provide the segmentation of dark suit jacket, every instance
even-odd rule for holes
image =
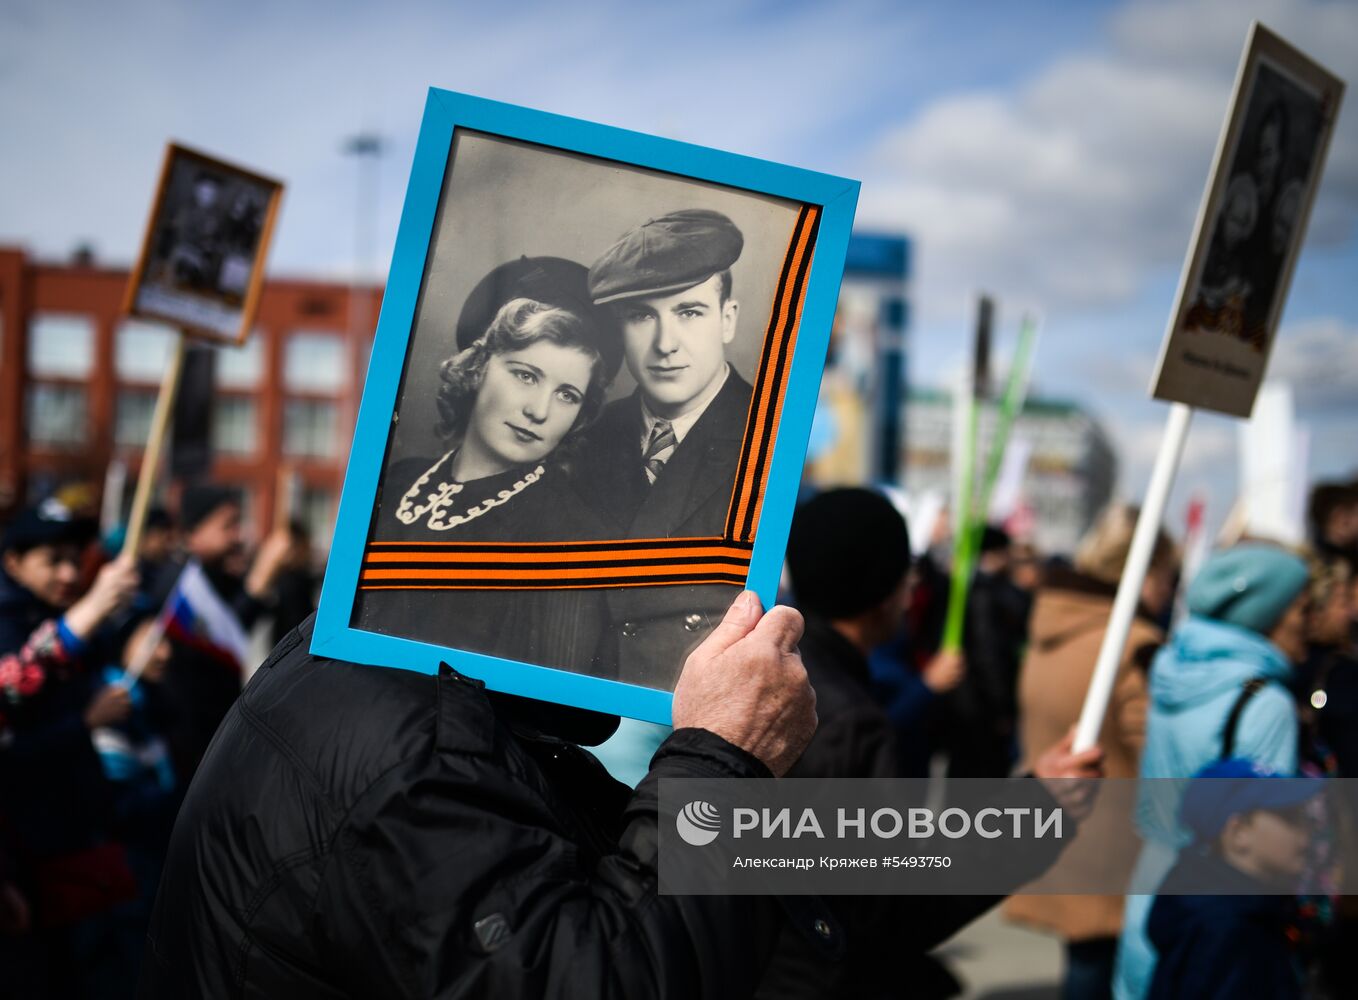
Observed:
[[[732,369],[725,385],[685,436],[652,486],[646,479],[641,453],[642,417],[640,391],[609,405],[581,444],[574,479],[583,498],[606,521],[608,538],[720,537],[724,532],[753,388]],[[671,690],[687,655],[723,616],[739,589],[728,585],[621,588],[607,592],[619,680]]]

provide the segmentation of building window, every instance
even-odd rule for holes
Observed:
[[[325,551],[329,549],[333,537],[335,513],[333,493],[326,489],[304,486],[297,500],[298,508],[294,516],[303,523],[309,532],[311,545],[314,551]]]
[[[237,389],[254,389],[260,384],[263,354],[262,350],[263,332],[256,330],[240,347],[224,346],[217,350],[216,365],[216,382],[219,387]]]
[[[87,316],[70,314],[46,314],[35,317],[30,328],[28,365],[30,374],[37,376],[48,376],[82,378],[89,374],[93,366],[94,326],[92,319]]]
[[[28,395],[28,432],[30,441],[35,445],[66,449],[83,446],[87,436],[87,405],[84,387],[60,385],[32,385]]]
[[[118,391],[116,402],[114,440],[116,446],[128,448],[143,448],[149,436],[157,395],[153,392],[130,390]]]
[[[256,401],[248,398],[224,396],[216,399],[214,405],[212,432],[213,449],[216,453],[231,455],[251,455],[256,452],[258,434]]]
[[[286,341],[284,361],[284,384],[288,390],[337,394],[345,387],[344,342],[337,334],[298,332],[290,335]]]
[[[298,457],[329,458],[336,454],[336,440],[337,408],[334,403],[324,401],[302,400],[288,401],[285,407],[283,450],[286,455]]]
[[[159,383],[164,379],[177,332],[165,325],[132,320],[121,323],[118,329],[115,350],[115,369],[120,380]]]

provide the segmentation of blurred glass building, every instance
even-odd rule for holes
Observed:
[[[806,479],[823,486],[874,481],[896,483],[899,476],[906,411],[908,299],[911,245],[907,237],[897,234],[854,233],[850,240],[829,352],[808,450]]]
[[[809,445],[805,479],[817,487],[878,482],[902,488],[913,508],[938,510],[953,494],[951,393],[907,386],[912,244],[903,234],[854,233],[850,241],[831,344]],[[1117,462],[1108,437],[1094,418],[1073,403],[1031,398],[1016,422],[1009,451],[1012,465],[999,491],[1007,495],[991,508],[1014,534],[1050,553],[1068,553],[1112,496]],[[984,408],[979,423],[978,455],[988,454],[993,431],[994,405]]]
[[[1030,397],[1015,421],[1008,450],[1022,462],[1015,472],[1008,509],[996,519],[1006,521],[1014,535],[1032,543],[1043,553],[1070,555],[1099,512],[1112,498],[1117,469],[1116,457],[1106,432],[1088,412],[1070,402]],[[917,498],[928,494],[949,497],[953,484],[951,464],[953,401],[951,393],[921,389],[910,391],[907,404],[907,442],[903,484],[908,494]],[[978,421],[978,456],[988,455],[993,437],[996,409],[994,405],[984,408]]]

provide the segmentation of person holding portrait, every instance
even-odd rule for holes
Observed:
[[[590,303],[584,265],[556,257],[525,257],[495,267],[471,292],[456,323],[457,351],[440,366],[437,431],[448,447],[441,455],[402,458],[389,465],[379,505],[374,539],[383,542],[493,542],[578,541],[603,537],[603,525],[565,484],[564,472],[582,431],[601,410],[605,391],[621,364],[621,346],[613,316]],[[605,618],[600,592],[589,590],[475,589],[361,590],[355,616],[356,627],[559,668],[598,674],[597,652]]]

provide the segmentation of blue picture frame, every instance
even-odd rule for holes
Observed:
[[[433,88],[428,94],[340,500],[334,536],[315,623],[312,653],[329,658],[434,673],[442,660],[494,690],[664,724],[671,723],[671,692],[358,629],[351,625],[389,435],[456,129],[464,129],[780,198],[806,207],[815,217],[814,244],[779,411],[773,419],[774,438],[761,494],[757,528],[750,539],[745,586],[757,592],[767,607],[774,602],[835,309],[859,188],[857,181]]]

